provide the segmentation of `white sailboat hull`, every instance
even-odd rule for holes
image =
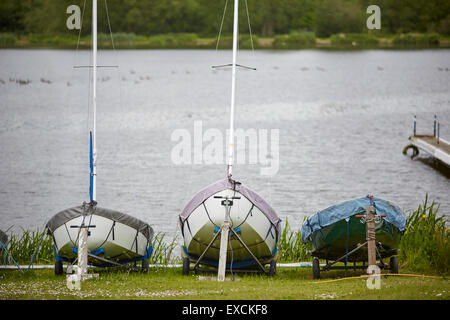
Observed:
[[[183,254],[194,260],[199,257],[203,253],[222,225],[224,221],[226,208],[222,203],[223,199],[214,198],[214,196],[229,197],[240,197],[240,199],[233,199],[233,204],[230,211],[230,226],[239,236],[255,257],[263,263],[268,263],[276,256],[278,235],[277,229],[261,210],[242,194],[235,190],[228,189],[216,193],[210,196],[189,215],[182,225],[185,245],[183,249]],[[233,264],[233,268],[245,267],[256,264],[250,253],[248,251],[234,235],[230,235],[227,253],[227,265]],[[220,243],[220,237],[217,237],[205,254],[202,260],[202,263],[213,265],[217,265],[219,259]]]
[[[134,228],[124,224],[102,216],[92,214],[90,215],[77,217],[68,221],[53,231],[55,250],[58,257],[63,260],[72,260],[77,257],[77,253],[79,228],[71,228],[71,226],[79,226],[84,222],[85,225],[96,226],[89,228],[88,245],[88,252],[110,260],[120,261],[125,260],[131,260],[140,257],[147,256],[149,246],[149,242],[145,236]]]

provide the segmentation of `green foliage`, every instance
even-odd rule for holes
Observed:
[[[197,35],[192,33],[181,33],[177,34],[169,33],[170,34],[152,36],[150,37],[141,37],[141,43],[146,46],[152,48],[178,48],[195,47],[198,39]]]
[[[175,256],[173,252],[176,247],[178,247],[177,240],[176,236],[172,241],[168,243],[164,242],[165,234],[159,231],[154,237],[152,245],[153,245],[153,249],[152,254],[149,260],[149,264],[158,264],[163,265],[175,263],[179,262],[180,259],[176,256]]]
[[[288,35],[276,35],[274,39],[274,43],[273,44],[274,48],[288,48],[309,47],[315,45],[316,38],[314,32],[292,32]]]
[[[19,237],[15,234],[11,233],[9,237],[9,241],[6,247],[10,255],[7,255],[4,249],[0,254],[0,264],[13,264],[13,260],[9,257],[12,257],[17,263],[27,265],[29,264],[34,253],[34,263],[51,263],[54,259],[53,253],[52,238],[44,231],[35,230],[37,231],[22,230],[22,233]]]
[[[28,265],[34,253],[33,264],[53,264],[55,259],[54,255],[52,237],[43,230],[29,231],[31,230],[22,230],[22,234],[19,236],[13,232],[9,236],[9,241],[6,247],[9,253],[9,256],[4,250],[0,250],[0,264],[5,264],[12,265],[13,261],[10,256],[18,263],[24,265]],[[149,260],[150,264],[169,264],[179,262],[179,258],[173,253],[174,249],[178,246],[176,237],[169,242],[164,241],[165,235],[164,233],[157,233],[154,237],[152,245],[153,245],[152,257]]]
[[[250,35],[241,35],[239,38],[239,48],[246,49],[251,49],[252,47],[252,42],[255,49],[258,45],[259,37],[253,34],[251,38]]]
[[[396,35],[393,40],[393,44],[397,45],[410,46],[432,46],[439,45],[439,36],[436,34],[414,34],[410,33],[408,34],[404,34]]]
[[[441,34],[446,35],[450,35],[450,14],[448,14],[445,18],[440,21],[439,22],[437,29],[437,31]]]
[[[401,241],[399,257],[401,263],[409,269],[414,271],[423,272],[436,272],[442,274],[448,274],[450,270],[450,231],[447,225],[447,219],[445,215],[438,217],[439,205],[433,201],[430,206],[427,195],[422,205],[407,218],[406,229]]]
[[[351,33],[347,34],[343,34],[333,35],[330,37],[331,43],[338,46],[342,45],[343,46],[370,46],[377,45],[379,41],[378,38],[371,34],[354,34]]]
[[[31,34],[27,37],[31,45],[37,46],[41,46],[43,45],[53,47],[69,47],[73,45],[77,41],[77,37],[75,36],[63,36],[59,35],[51,36],[47,36],[40,34]]]
[[[17,37],[12,33],[0,33],[0,48],[5,47],[10,47],[15,45],[17,41]]]
[[[286,218],[286,224],[281,234],[278,248],[279,250],[279,262],[290,262],[307,261],[312,260],[308,250],[311,249],[301,241],[301,231],[292,231],[289,224]]]
[[[361,6],[358,0],[319,0],[316,9],[316,22],[315,29],[318,37],[328,37],[333,34],[342,33],[359,33],[366,29],[365,20],[365,11]]]
[[[293,30],[313,31],[319,37],[328,37],[333,34],[344,33],[360,33],[366,31],[367,7],[374,3],[369,0],[247,0],[253,34],[265,37],[289,33]],[[150,36],[172,33],[198,34],[202,37],[213,37],[217,36],[226,0],[112,0],[107,1],[112,32]],[[66,21],[69,16],[65,11],[69,5],[78,5],[84,13],[81,33],[84,38],[91,33],[91,1],[77,0],[1,0],[0,5],[0,32],[13,32],[17,34],[43,34],[47,36],[64,35],[78,35],[78,30],[67,30]],[[376,4],[381,7],[382,33],[387,34],[419,32],[437,32],[448,35],[450,31],[450,2],[443,0],[378,0]],[[109,28],[104,1],[98,1],[99,32],[108,33]],[[232,33],[233,3],[229,1],[224,19],[223,34],[228,35]],[[241,0],[239,13],[240,19],[239,31],[243,34],[249,34],[246,5]],[[156,43],[162,39],[151,39]]]

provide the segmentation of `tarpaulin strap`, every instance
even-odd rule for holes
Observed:
[[[253,216],[252,213],[252,211],[255,206],[252,202],[252,206],[251,208],[247,214],[245,218],[237,227],[239,227],[244,224],[249,216]]]
[[[114,242],[115,238],[115,234],[114,229],[116,222],[117,221],[113,221],[112,230],[112,239]]]
[[[206,213],[208,217],[208,218],[213,225],[217,227],[218,227],[218,225],[214,223],[210,217],[209,213],[206,207],[205,202],[206,200],[202,202],[202,204]],[[190,231],[190,228],[189,229]]]
[[[373,195],[367,195],[367,196],[370,200],[370,206],[374,206],[372,207],[376,208],[376,206]]]
[[[182,217],[179,217],[179,221],[181,228],[180,227],[181,231],[183,237],[184,239],[184,230],[183,226],[184,224],[182,219],[180,218]]]
[[[76,245],[77,238],[76,240],[75,238],[75,241],[72,239],[69,231],[65,222],[64,225],[66,230],[67,236],[68,234],[69,240],[74,244],[72,245]],[[78,239],[78,234],[77,237]],[[56,241],[55,242],[56,244]]]
[[[233,191],[236,191],[236,185],[240,185],[242,183],[238,181],[232,179],[230,175],[229,181],[233,186]]]
[[[138,237],[139,231],[137,230],[135,238],[136,246],[136,253],[138,253]]]
[[[268,238],[269,234],[271,235],[274,240],[275,238],[272,233],[272,228],[275,227],[271,224],[266,235],[264,239],[264,241]]]
[[[192,233],[188,219],[186,219],[185,222],[187,223],[188,229],[192,237],[193,237]]]
[[[112,232],[112,240],[116,240],[114,238],[114,227],[116,222],[114,219],[113,222],[112,226],[109,231],[106,237],[106,239],[93,251],[97,251],[100,250],[103,245],[107,242],[110,235]],[[89,222],[89,226],[91,221],[91,219]],[[92,214],[91,217],[92,219]]]

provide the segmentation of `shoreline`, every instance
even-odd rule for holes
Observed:
[[[240,50],[252,50],[252,48],[260,50],[330,50],[334,51],[345,50],[412,50],[435,49],[450,49],[450,37],[434,34],[416,34],[377,36],[366,34],[343,34],[333,35],[328,38],[318,38],[309,33],[294,33],[287,35],[277,35],[273,37],[253,37],[253,44],[248,36],[242,36],[239,41]],[[152,36],[137,36],[133,34],[119,34],[115,34],[114,47],[106,34],[102,36],[98,43],[98,48],[104,50],[211,50],[216,50],[217,38],[206,38],[199,37],[195,34],[168,34]],[[69,36],[23,35],[16,35],[12,33],[0,33],[0,49],[38,49],[87,50],[91,48],[90,37],[81,37],[79,43],[77,37]],[[230,50],[232,45],[229,37],[223,36],[217,50]]]

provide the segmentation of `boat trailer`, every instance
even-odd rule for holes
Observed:
[[[366,207],[366,215],[357,215],[354,217],[365,219],[367,231],[366,241],[350,251],[346,247],[346,253],[342,256],[331,263],[326,258],[326,264],[321,268],[318,257],[314,257],[312,264],[313,274],[313,279],[320,279],[320,271],[339,270],[345,270],[345,277],[347,277],[347,272],[349,268],[348,261],[349,256],[367,246],[368,254],[368,268],[363,260],[362,265],[356,265],[356,261],[354,260],[352,269],[356,271],[358,269],[366,269],[370,270],[370,266],[376,266],[381,269],[385,269],[389,268],[391,273],[398,273],[398,262],[396,257],[392,256],[388,265],[384,262],[378,248],[382,244],[376,242],[375,233],[375,219],[379,218],[382,219],[387,215],[375,215],[375,211],[373,206]],[[344,262],[344,266],[335,266],[339,262]],[[377,256],[381,262],[376,264]],[[347,228],[347,238],[349,236]]]
[[[236,230],[230,227],[230,214],[231,208],[234,199],[240,199],[240,196],[213,196],[217,199],[223,199],[221,204],[225,207],[225,218],[221,228],[214,229],[215,235],[202,253],[197,259],[188,255],[187,250],[183,246],[181,251],[183,259],[183,264],[182,275],[188,275],[190,271],[194,271],[197,275],[198,272],[213,272],[218,274],[218,281],[224,281],[226,272],[232,273],[259,273],[271,276],[275,274],[276,270],[277,254],[268,261],[260,261],[251,251],[241,238]],[[258,268],[256,269],[232,269],[232,262],[228,268],[226,264],[227,249],[230,235],[235,237],[250,255]],[[205,255],[219,236],[221,236],[219,261],[218,268],[200,269],[200,265],[204,259]],[[264,267],[263,263],[270,263],[269,271]],[[195,263],[194,267],[190,268],[191,261]]]
[[[86,225],[83,223],[79,226],[69,226],[72,228],[78,228],[79,230],[78,248],[73,248],[73,251],[78,255],[76,259],[70,260],[58,256],[54,247],[54,251],[56,259],[55,266],[55,275],[59,275],[63,274],[63,260],[71,263],[65,272],[69,274],[72,273],[72,266],[77,262],[77,275],[82,279],[86,279],[99,275],[92,274],[88,274],[88,257],[101,262],[104,264],[94,265],[100,267],[113,267],[111,266],[121,267],[133,271],[139,271],[136,265],[131,265],[128,263],[132,262],[136,263],[137,260],[142,260],[142,265],[141,272],[148,272],[149,266],[148,258],[151,254],[151,250],[143,259],[133,259],[124,261],[115,261],[99,256],[103,251],[102,249],[96,252],[88,252],[87,245],[87,239],[89,235],[89,228],[95,228],[95,225]]]

